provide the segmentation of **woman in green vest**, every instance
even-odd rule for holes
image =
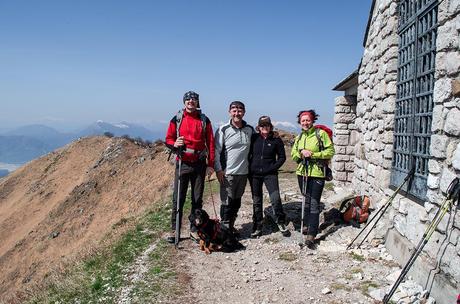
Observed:
[[[305,245],[312,249],[316,249],[315,238],[318,232],[320,209],[320,201],[325,182],[325,166],[335,153],[334,147],[332,141],[327,133],[323,130],[315,128],[314,124],[319,115],[313,110],[307,110],[305,111],[300,111],[297,117],[302,130],[300,134],[296,137],[291,153],[291,157],[298,165],[296,171],[299,186],[302,193],[305,197],[305,205],[304,228],[302,233],[306,235]],[[322,142],[322,150],[320,143],[320,139]]]

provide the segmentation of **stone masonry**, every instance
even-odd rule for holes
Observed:
[[[373,207],[377,209],[387,202],[393,191],[389,188],[393,153],[393,137],[398,55],[398,16],[396,0],[375,0],[365,43],[365,48],[359,72],[359,80],[356,113],[354,111],[354,102],[347,96],[336,98],[335,123],[336,134],[334,140],[337,153],[334,160],[335,179],[340,183],[351,180],[353,188],[357,194],[368,194],[371,198]],[[445,193],[449,184],[460,172],[460,0],[439,0],[438,13],[438,26],[433,117],[429,167],[427,199],[424,203],[416,202],[399,194],[373,233],[377,237],[384,238],[388,249],[401,265],[406,264],[412,250],[421,239],[426,226],[434,216],[445,197]],[[423,286],[430,291],[438,303],[453,303],[460,289],[460,213],[455,211],[453,216],[447,214],[430,240],[409,274]],[[349,161],[354,159],[354,169]],[[354,151],[354,155],[349,155],[349,151]]]
[[[346,95],[347,96],[336,97],[335,102],[334,131],[334,138],[335,154],[333,160],[333,174],[336,185],[341,185],[351,183],[353,176],[355,167],[354,160],[354,156],[355,152],[353,147],[356,143],[357,133],[357,128],[355,124],[356,116],[356,96]]]

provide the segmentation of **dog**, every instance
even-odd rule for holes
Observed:
[[[217,219],[210,219],[206,211],[202,209],[195,209],[189,216],[190,221],[197,229],[198,236],[200,237],[200,250],[204,251],[207,255],[214,251],[233,252],[237,250],[245,249],[245,246],[239,242],[227,227],[221,225]]]

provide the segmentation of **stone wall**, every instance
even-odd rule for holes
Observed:
[[[384,190],[389,186],[393,143],[394,112],[395,102],[397,70],[398,42],[397,28],[398,22],[396,1],[381,0],[376,2],[372,19],[369,30],[358,78],[359,84],[357,100],[356,119],[355,123],[358,128],[358,140],[353,146],[355,153],[355,173],[353,179],[353,186],[360,193],[365,193],[371,196],[374,201],[380,201],[384,196]]]
[[[356,144],[357,132],[357,128],[355,123],[356,117],[356,96],[340,96],[335,99],[334,131],[334,138],[335,154],[333,160],[332,171],[333,169],[334,183],[337,185],[344,185],[349,184],[352,180],[355,167],[354,162],[354,145]]]
[[[373,232],[373,237],[386,238],[386,245],[388,249],[401,265],[406,264],[412,248],[416,246],[422,237],[425,227],[434,216],[445,196],[445,192],[449,184],[460,172],[460,34],[460,0],[445,0],[439,2],[438,15],[439,25],[438,30],[432,132],[430,154],[434,157],[429,162],[427,201],[420,204],[400,195],[396,197],[382,220]],[[360,69],[355,123],[357,135],[356,141],[350,141],[348,146],[343,146],[337,136],[336,145],[342,153],[344,149],[355,149],[354,161],[355,167],[352,183],[353,188],[357,194],[365,193],[370,195],[374,208],[378,208],[386,203],[393,192],[389,187],[390,181],[393,141],[394,113],[395,108],[398,50],[398,20],[396,0],[376,0]],[[431,294],[441,303],[452,303],[460,289],[460,212],[456,212],[455,219],[447,214],[431,238],[410,274],[424,287],[431,290]],[[346,157],[340,162],[341,153],[339,159],[335,159],[334,169],[340,169]],[[336,109],[345,102],[345,98],[337,98]],[[337,118],[336,125],[337,132],[342,126]],[[434,275],[437,264],[442,271],[438,274]]]

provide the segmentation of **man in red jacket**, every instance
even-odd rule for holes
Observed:
[[[173,152],[177,154],[173,196],[172,205],[171,224],[172,232],[167,238],[167,242],[174,243],[175,239],[177,198],[179,193],[179,238],[180,236],[180,224],[182,220],[183,212],[183,208],[189,183],[191,187],[192,214],[195,209],[202,208],[202,202],[206,173],[209,177],[214,171],[213,169],[214,161],[214,139],[211,122],[201,111],[199,104],[199,95],[193,91],[189,91],[184,94],[183,100],[185,107],[176,114],[170,121],[165,140],[166,144]],[[190,225],[191,232],[190,237],[194,240],[198,240],[194,225]],[[179,172],[179,156],[181,159],[181,172]],[[178,188],[179,175],[180,173],[180,190]]]

